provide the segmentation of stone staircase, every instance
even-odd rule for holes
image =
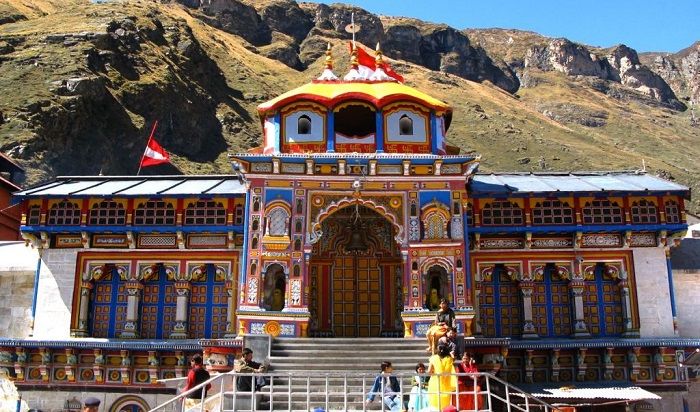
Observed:
[[[259,409],[287,410],[289,406],[287,402],[291,393],[291,410],[308,410],[307,405],[312,409],[316,407],[333,410],[363,410],[363,404],[383,361],[391,361],[395,373],[413,373],[417,363],[422,362],[427,365],[428,355],[425,350],[427,346],[425,339],[383,338],[285,338],[272,340],[270,362],[270,373],[283,375],[288,374],[317,375],[313,378],[292,379],[290,389],[290,380],[281,376],[274,377],[271,387],[262,389],[272,392],[272,403],[263,402]],[[378,396],[374,402],[367,406],[367,410],[382,410],[382,405]],[[408,375],[401,382],[405,394],[411,392],[410,379]],[[334,373],[351,373],[348,377],[330,376]]]

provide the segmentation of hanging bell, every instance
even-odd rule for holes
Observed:
[[[367,243],[362,225],[356,224],[351,227],[350,241],[349,239],[345,249],[349,252],[365,252],[368,248]]]

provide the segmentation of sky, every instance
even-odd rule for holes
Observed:
[[[513,0],[335,0],[343,3],[355,5],[375,14],[412,17],[427,21],[447,24],[458,29],[471,28],[506,28],[533,31],[549,37],[565,37],[573,41],[593,46],[607,47],[622,43],[640,52],[660,51],[665,52],[676,52],[689,46],[700,39],[700,0]],[[324,3],[332,3],[328,1],[313,1]]]

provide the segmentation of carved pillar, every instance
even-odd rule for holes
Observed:
[[[475,283],[474,296],[475,296],[473,304],[474,308],[474,313],[473,326],[473,336],[482,336],[483,334],[481,326],[480,309],[480,304],[481,284],[482,280],[481,276],[477,271],[474,275]]]
[[[176,377],[180,378],[186,376],[187,371],[186,366],[186,358],[183,351],[175,351],[176,363],[175,374],[176,372]]]
[[[88,337],[89,311],[89,305],[91,290],[95,287],[90,274],[87,273],[82,275],[82,280],[80,285],[79,302],[79,312],[78,316],[77,329],[73,331],[73,337]]]
[[[638,360],[639,354],[641,350],[641,347],[634,347],[629,350],[627,357],[629,370],[629,379],[634,382],[638,381],[640,369],[640,364]]]
[[[73,349],[69,348],[65,348],[66,356],[66,360],[65,369],[66,375],[68,382],[74,383],[76,379],[75,377],[77,361],[77,356],[73,353]]]
[[[666,347],[659,347],[656,353],[653,358],[653,363],[656,370],[655,379],[658,382],[662,382],[665,374],[666,366],[663,357]]]
[[[24,369],[26,365],[27,361],[27,354],[24,348],[20,347],[16,347],[15,350],[16,358],[14,366],[15,372],[15,381],[24,381]]]
[[[526,349],[525,370],[525,381],[528,383],[532,383],[533,381],[534,368],[533,355],[534,350],[528,349],[527,351]]]
[[[49,366],[52,362],[52,356],[49,348],[42,347],[38,350],[40,350],[41,359],[41,363],[39,366],[42,381],[46,384],[49,380]]]
[[[586,348],[580,348],[577,354],[577,381],[584,381],[587,368],[585,361],[587,350]]]
[[[620,270],[619,277],[619,285],[622,303],[623,315],[623,325],[624,323],[623,337],[639,337],[639,332],[633,329],[632,318],[632,309],[630,295],[627,272],[624,270]]]
[[[590,337],[590,333],[588,330],[585,320],[583,305],[583,293],[585,285],[585,281],[578,264],[574,264],[574,272],[569,284],[569,288],[572,293],[574,305],[574,320],[573,337]]]
[[[159,363],[158,355],[157,351],[148,351],[148,360],[147,358],[150,383],[152,384],[156,384],[158,379]]]
[[[121,365],[120,370],[121,380],[122,384],[130,384],[131,360],[128,350],[120,350],[121,360]]]
[[[521,293],[523,306],[523,315],[522,338],[537,338],[539,337],[536,331],[533,321],[532,299],[532,295],[534,287],[534,282],[529,279],[524,279],[518,283],[518,287]]]
[[[104,383],[104,374],[105,368],[104,366],[105,362],[105,358],[103,354],[101,349],[93,349],[94,356],[93,371],[95,378],[96,383]]]
[[[559,378],[560,367],[559,362],[559,357],[560,349],[553,349],[551,353],[551,380],[554,382],[558,382]]]
[[[122,333],[120,334],[120,338],[139,338],[139,323],[140,301],[144,285],[138,280],[133,279],[126,282],[127,300],[127,304],[126,319]]]
[[[613,380],[614,365],[612,361],[612,355],[614,348],[612,347],[608,347],[604,349],[603,356],[604,380]]]
[[[191,283],[187,280],[179,280],[175,282],[176,298],[176,307],[175,322],[172,330],[170,334],[170,339],[186,339],[188,334],[188,320],[189,298],[191,287]]]

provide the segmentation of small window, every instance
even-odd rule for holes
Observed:
[[[222,203],[211,200],[201,200],[197,202],[189,204],[185,212],[185,225],[226,225],[226,211]]]
[[[399,122],[399,134],[402,135],[407,135],[409,136],[414,134],[413,127],[413,120],[408,116],[404,114],[400,117]]]
[[[656,205],[652,202],[642,199],[643,200],[633,202],[631,208],[632,222],[636,224],[655,224],[658,222]]]
[[[113,201],[109,201],[105,200],[94,206],[90,211],[89,224],[92,225],[124,225],[125,223],[126,212],[120,203]]]
[[[523,211],[516,203],[512,203],[506,200],[496,200],[491,203],[486,204],[482,212],[482,222],[484,226],[510,225],[510,226],[523,224]]]
[[[297,219],[295,225],[295,232],[300,233],[302,230],[302,225],[303,227],[302,221],[301,219]]]
[[[424,239],[443,239],[447,238],[447,222],[444,217],[444,216],[439,213],[429,213],[425,219],[425,228]]]
[[[417,207],[415,203],[412,203],[411,206],[410,210],[411,216],[417,216]]]
[[[256,236],[254,237],[253,238],[251,244],[251,249],[257,249],[258,247],[258,237]]]
[[[77,204],[65,200],[52,206],[49,212],[48,225],[80,225],[80,218],[81,212],[77,205]]]
[[[681,222],[680,212],[679,207],[677,202],[671,200],[666,202],[665,203],[666,219],[666,223],[671,224],[677,224]]]
[[[303,212],[303,200],[301,199],[297,199],[296,202],[296,213],[298,214],[302,214]]]
[[[299,117],[297,126],[297,133],[300,135],[306,135],[311,134],[311,120],[307,115],[303,115]]]
[[[617,203],[606,199],[601,200],[595,200],[591,202],[587,202],[583,209],[583,219],[585,224],[623,224],[623,212],[621,207]]]
[[[239,204],[238,203],[235,207],[235,214],[234,212],[235,220],[235,224],[238,225],[242,225],[244,220],[244,209],[243,205]]]
[[[27,213],[27,217],[26,224],[31,226],[34,225],[38,225],[40,224],[40,220],[41,212],[40,206],[36,205],[35,205],[31,207],[30,207]]]
[[[296,277],[300,276],[300,267],[297,265],[295,265],[293,271],[294,276]]]
[[[559,200],[546,200],[541,202],[537,202],[532,210],[533,216],[533,223],[537,225],[564,224],[574,224],[574,212],[567,202],[563,202]]]
[[[260,210],[260,198],[256,196],[253,200],[253,212],[259,212]]]
[[[460,213],[460,206],[458,201],[454,201],[456,202],[453,202],[453,214],[455,215],[459,215]]]
[[[176,213],[172,205],[161,200],[155,200],[153,201],[148,201],[144,204],[140,204],[134,212],[134,225],[175,225]]]
[[[301,249],[301,239],[296,239],[294,243],[294,250],[296,251],[300,251]]]
[[[287,211],[281,207],[274,207],[268,214],[268,235],[273,236],[287,236],[288,232],[287,227],[289,219],[289,215]]]
[[[257,217],[253,219],[252,226],[252,231],[256,231],[259,230],[259,217],[258,219]]]

